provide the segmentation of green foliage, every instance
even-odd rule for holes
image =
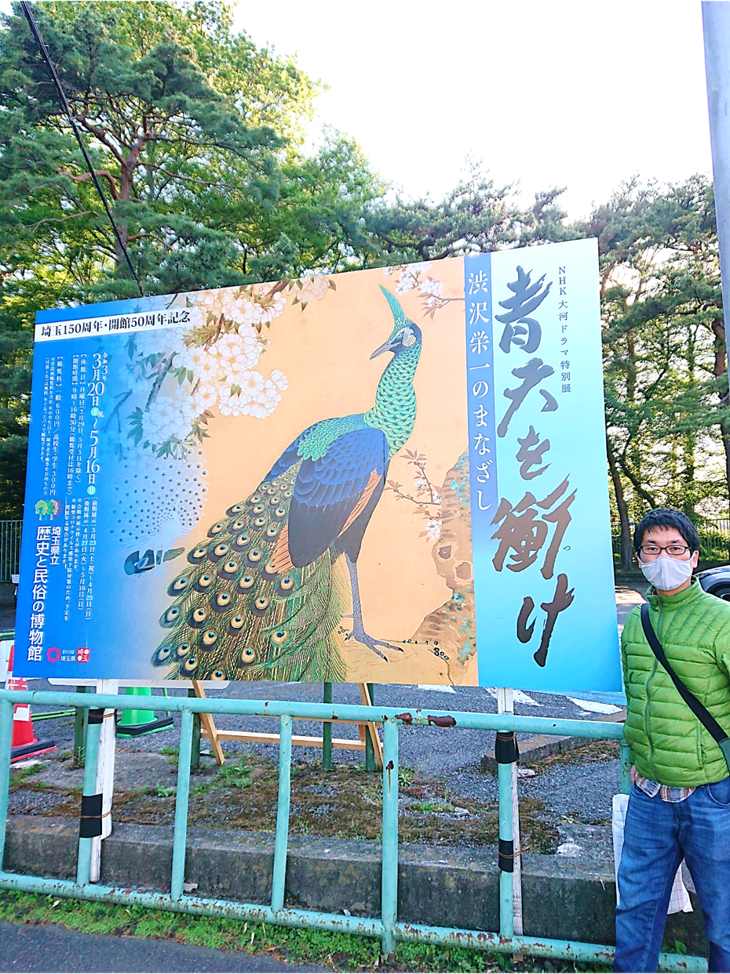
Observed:
[[[411,807],[416,811],[430,813],[452,813],[455,807],[449,802],[433,801],[428,801],[418,801],[413,803]]]
[[[622,187],[607,204],[596,209],[582,231],[599,237],[608,444],[614,494],[624,527],[651,506],[668,505],[681,509],[700,522],[727,510],[728,485],[727,466],[728,429],[727,378],[718,252],[712,186],[705,178],[697,175],[683,184],[665,188],[633,182]]]
[[[112,203],[122,239],[131,249],[134,264],[149,294],[233,283],[241,279],[236,233],[227,226],[219,227],[210,210],[219,207],[223,179],[226,183],[226,207],[239,223],[250,220],[258,207],[271,207],[277,196],[277,152],[284,143],[269,125],[256,125],[256,107],[244,114],[236,104],[245,97],[250,45],[225,70],[226,94],[216,89],[219,44],[232,56],[236,49],[224,8],[213,5],[140,4],[80,2],[72,4],[52,2],[34,6],[33,11],[71,106],[74,123],[84,136],[96,171]],[[6,109],[0,121],[0,217],[12,228],[14,239],[44,253],[48,264],[84,298],[133,296],[136,292],[118,245],[114,243],[86,168],[45,66],[36,53],[33,40],[17,3],[0,41],[0,96]]]
[[[435,203],[429,199],[410,201],[397,197],[394,202],[369,208],[364,215],[365,225],[373,238],[369,253],[364,255],[366,264],[396,264],[442,259],[447,257],[574,238],[578,234],[576,229],[565,222],[565,214],[555,203],[562,190],[555,189],[536,194],[534,206],[523,210],[515,201],[515,186],[497,187],[480,165],[469,161],[465,177],[441,202]]]
[[[218,769],[216,775],[208,781],[197,786],[192,790],[195,795],[204,794],[216,788],[231,788],[242,789],[250,787],[252,783],[252,770],[249,762],[244,754],[239,763],[227,762]]]
[[[355,143],[332,131],[314,159],[301,156],[303,121],[311,115],[313,97],[322,87],[298,69],[293,60],[256,47],[245,34],[232,34],[230,4],[221,2],[59,2],[31,5],[71,106],[74,124],[83,137],[133,264],[147,294],[227,286],[257,280],[297,276],[306,269],[345,269],[363,240],[360,210],[383,191]],[[27,437],[33,320],[38,309],[136,296],[137,289],[116,241],[46,67],[39,55],[18,2],[0,30],[0,305],[0,518],[21,517]]]
[[[412,200],[390,193],[351,138],[330,129],[314,156],[303,155],[303,124],[322,85],[299,70],[293,60],[256,46],[245,34],[233,34],[231,6],[223,0],[182,0],[176,3],[81,0],[71,3],[52,0],[31,6],[133,263],[147,294],[299,278],[307,274],[423,261],[586,236],[599,237],[609,460],[613,495],[625,540],[630,522],[650,505],[672,504],[701,522],[727,510],[730,474],[730,412],[712,184],[700,175],[671,187],[629,182],[581,223],[569,223],[559,205],[560,189],[537,193],[532,206],[519,205],[513,185],[497,186],[479,164],[469,163],[462,181],[442,200]],[[0,356],[0,519],[22,517],[31,369],[32,323],[38,309],[136,296],[137,291],[18,3],[0,27]],[[208,433],[202,420],[193,433],[201,443]]]

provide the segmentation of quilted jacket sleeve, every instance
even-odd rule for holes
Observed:
[[[727,678],[730,679],[730,620],[720,629],[715,640],[715,648],[717,663],[718,667]]]

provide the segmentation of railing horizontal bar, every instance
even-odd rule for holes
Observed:
[[[447,946],[481,949],[514,954],[520,954],[609,965],[613,962],[614,948],[606,945],[519,936],[503,937],[496,933],[462,930],[401,922],[396,924],[395,931],[397,941],[437,944]],[[678,954],[660,954],[659,970],[673,972],[696,972],[700,974],[707,971],[707,961],[702,958]]]
[[[224,698],[194,698],[169,696],[163,699],[165,711],[241,715],[246,716],[312,718],[317,720],[342,719],[359,723],[380,722],[388,718],[395,719],[403,713],[402,708],[339,704],[308,703],[299,701],[259,700]],[[408,724],[427,725],[435,718],[447,718],[449,726],[467,729],[496,730],[589,738],[622,740],[623,724],[588,720],[568,720],[506,714],[488,714],[414,709],[408,712]],[[69,706],[145,710],[161,709],[160,698],[122,695],[64,693],[44,691],[17,691],[1,690],[0,699],[40,706]]]
[[[277,912],[266,906],[185,895],[174,901],[169,894],[139,892],[125,887],[108,887],[95,884],[79,886],[70,881],[18,875],[2,872],[0,876],[0,888],[125,905],[138,905],[153,909],[167,910],[194,915],[241,919],[249,921],[271,923],[300,928],[311,928],[376,937],[382,936],[382,922],[378,919],[364,918],[302,910],[283,909]]]
[[[300,928],[312,928],[382,938],[383,926],[379,919],[352,917],[301,910],[284,909],[277,912],[267,906],[241,903],[186,895],[176,901],[169,894],[143,893],[119,887],[107,887],[96,884],[80,887],[69,881],[16,875],[2,872],[0,876],[0,887],[25,892],[60,896],[125,905],[135,905],[193,915],[233,918],[255,922],[266,922]],[[521,937],[503,938],[496,933],[452,929],[400,922],[395,925],[396,940],[402,942],[417,942],[495,951],[610,964],[613,957],[613,948],[608,946],[538,938]],[[703,958],[674,954],[661,954],[659,966],[660,971],[700,974],[707,971],[707,963]]]

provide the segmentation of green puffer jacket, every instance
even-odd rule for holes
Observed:
[[[728,767],[721,751],[712,737],[681,698],[670,677],[656,659],[644,635],[638,605],[628,615],[621,639],[624,680],[628,704],[625,733],[638,774],[669,786],[692,787],[715,782],[728,776]],[[687,687],[708,709],[726,732],[730,734],[730,604],[704,592],[694,579],[689,588],[673,596],[649,595],[651,622],[672,667]]]

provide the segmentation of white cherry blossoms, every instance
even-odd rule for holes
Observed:
[[[444,283],[428,274],[431,267],[431,262],[423,262],[418,264],[396,265],[385,269],[386,276],[397,276],[396,287],[395,285],[396,294],[401,295],[416,289],[423,299],[423,309],[426,314],[433,318],[435,311],[442,307],[452,299],[443,298]]]
[[[275,286],[267,288],[250,286],[209,291],[187,296],[193,328],[183,329],[173,328],[139,333],[130,342],[130,372],[139,397],[137,407],[130,416],[131,436],[138,446],[149,448],[158,456],[183,456],[192,445],[202,442],[214,408],[223,416],[249,416],[261,420],[274,412],[289,382],[282,371],[274,368],[267,376],[259,366],[268,342],[261,333],[285,308],[288,298]]]

